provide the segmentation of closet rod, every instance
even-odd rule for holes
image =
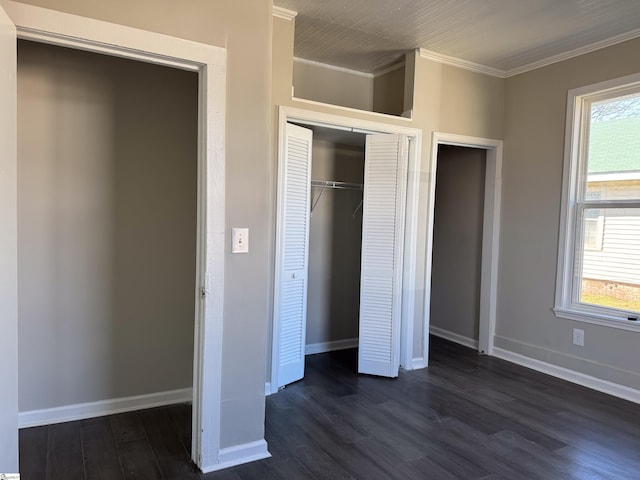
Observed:
[[[363,184],[346,182],[335,181],[315,180],[311,180],[311,187],[317,187],[339,189],[348,189],[363,190]]]

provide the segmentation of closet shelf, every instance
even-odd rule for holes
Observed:
[[[337,181],[317,180],[311,180],[311,187],[317,187],[339,189],[348,189],[363,190],[363,184],[357,183],[353,183]]]
[[[327,188],[333,189],[354,190],[363,190],[363,184],[357,183],[343,182],[337,181],[315,180],[311,180],[311,187],[317,187],[321,188],[320,192],[314,200],[312,197],[312,202],[310,212],[312,216],[315,208],[322,195]],[[353,218],[355,218],[356,212],[361,208],[362,202],[360,204],[353,213]]]

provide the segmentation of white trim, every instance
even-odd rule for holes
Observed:
[[[588,182],[598,182],[619,181],[640,180],[640,171],[628,171],[626,172],[613,172],[607,173],[587,174]]]
[[[280,106],[278,116],[278,162],[282,161],[281,156],[284,151],[283,145],[286,121],[297,121],[330,126],[368,132],[404,134],[413,139],[410,151],[408,168],[409,172],[414,172],[414,176],[407,179],[408,185],[405,215],[405,265],[407,261],[407,256],[414,255],[414,263],[417,248],[419,191],[421,160],[422,130],[401,125],[382,123],[378,121],[366,120],[293,107]],[[403,277],[402,311],[407,312],[414,311],[416,296],[416,279],[414,274],[412,278]],[[407,368],[406,362],[413,362],[413,337],[402,337],[401,344],[401,367]],[[270,385],[270,393],[276,393],[278,387],[276,362],[274,362],[274,345],[276,340],[272,337]],[[356,112],[360,115],[364,113],[391,119],[398,119],[398,117],[344,108],[346,110]],[[402,320],[402,329],[406,329],[412,326],[414,319],[403,315]],[[317,102],[305,101],[305,103],[319,104]],[[276,232],[277,237],[282,232]],[[278,294],[274,290],[274,297]],[[273,318],[274,324],[277,319]],[[426,350],[424,354],[426,359]]]
[[[195,71],[199,72],[198,183],[197,271],[195,301],[193,408],[192,458],[197,465],[217,463],[220,438],[224,280],[225,194],[225,147],[226,50],[222,48],[142,30],[6,0],[4,7],[16,25],[19,37],[74,48]],[[202,287],[207,292],[206,300],[201,300],[199,292]]]
[[[284,20],[291,21],[295,20],[298,14],[298,12],[288,9],[274,5],[272,11],[273,16]]]
[[[306,59],[298,57],[293,57],[293,62],[300,63],[310,65],[316,67],[353,75],[365,77],[371,79],[375,77],[373,73],[364,72],[343,67],[333,65],[311,60]]]
[[[221,449],[219,455],[219,463],[201,467],[203,473],[208,473],[236,466],[242,464],[272,457],[268,450],[268,446],[265,440],[256,441],[234,446]]]
[[[629,401],[640,404],[640,390],[629,387],[604,380],[569,369],[538,360],[497,347],[493,348],[493,356],[567,381]]]
[[[268,396],[276,392],[272,392],[271,387],[271,383],[269,382],[265,382],[265,396]]]
[[[292,95],[291,102],[303,104],[295,107],[293,107],[302,109],[311,106],[316,106],[328,108],[344,112],[347,114],[351,113],[374,117],[374,121],[378,120],[389,119],[398,120],[412,122],[413,110],[410,111],[410,117],[393,115],[375,112],[337,105],[311,100],[294,97]]]
[[[374,78],[381,76],[406,66],[406,60],[401,60],[401,61],[397,63],[381,69],[374,72],[372,74]]]
[[[305,355],[311,355],[346,349],[357,348],[359,344],[358,337],[354,338],[309,344],[305,345]]]
[[[552,64],[557,63],[612,46],[635,38],[640,37],[640,28],[624,33],[565,52],[518,67],[510,69],[505,72],[505,77],[510,77],[547,66]]]
[[[493,349],[496,318],[500,221],[502,182],[502,160],[503,142],[499,140],[435,132],[432,137],[431,163],[429,169],[429,208],[427,214],[427,237],[424,298],[424,333],[423,344],[426,351],[428,349],[430,328],[430,310],[432,262],[437,162],[439,145],[449,145],[467,147],[487,150],[486,159],[485,190],[483,222],[480,299],[478,351],[491,355]]]
[[[400,366],[406,369],[410,368],[414,369],[413,349],[415,316],[415,298],[416,294],[415,283],[418,246],[419,212],[418,200],[422,175],[421,170],[422,149],[421,142],[416,142],[409,138],[409,159],[418,158],[417,162],[408,161],[405,193],[408,200],[405,209],[405,230],[408,234],[404,236],[404,245],[402,303]],[[422,352],[423,359],[428,358],[428,352]]]
[[[192,402],[193,392],[191,388],[185,388],[176,390],[105,400],[23,412],[19,412],[19,428],[24,428],[54,424],[139,410],[188,402]]]
[[[414,370],[426,368],[428,366],[428,362],[426,362],[424,357],[418,357],[411,360],[411,370]]]
[[[479,349],[478,348],[478,340],[473,339],[432,325],[430,325],[429,330],[431,335],[433,335],[453,342],[475,350]]]
[[[581,309],[556,307],[553,310],[556,316],[560,318],[583,322],[618,329],[633,331],[640,331],[640,321],[635,321],[625,320],[620,317],[613,317],[596,311],[587,311],[589,306],[586,306]]]
[[[500,78],[506,78],[506,72],[500,69],[484,65],[455,57],[449,56],[428,50],[424,48],[419,48],[419,53],[420,57],[430,60],[475,72]]]

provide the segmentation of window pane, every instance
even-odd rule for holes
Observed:
[[[640,199],[640,95],[633,95],[592,103],[590,111],[590,122],[587,161],[587,194],[597,192],[602,200]]]
[[[582,267],[579,299],[582,303],[640,312],[640,208],[608,208],[606,209],[585,209],[582,219],[583,231]]]

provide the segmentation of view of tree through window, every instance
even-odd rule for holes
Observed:
[[[632,95],[590,102],[586,147],[583,158],[586,163],[586,184],[582,190],[581,201],[577,202],[582,234],[582,249],[580,259],[576,264],[580,279],[578,298],[581,303],[636,312],[640,312],[640,95],[636,93]]]

